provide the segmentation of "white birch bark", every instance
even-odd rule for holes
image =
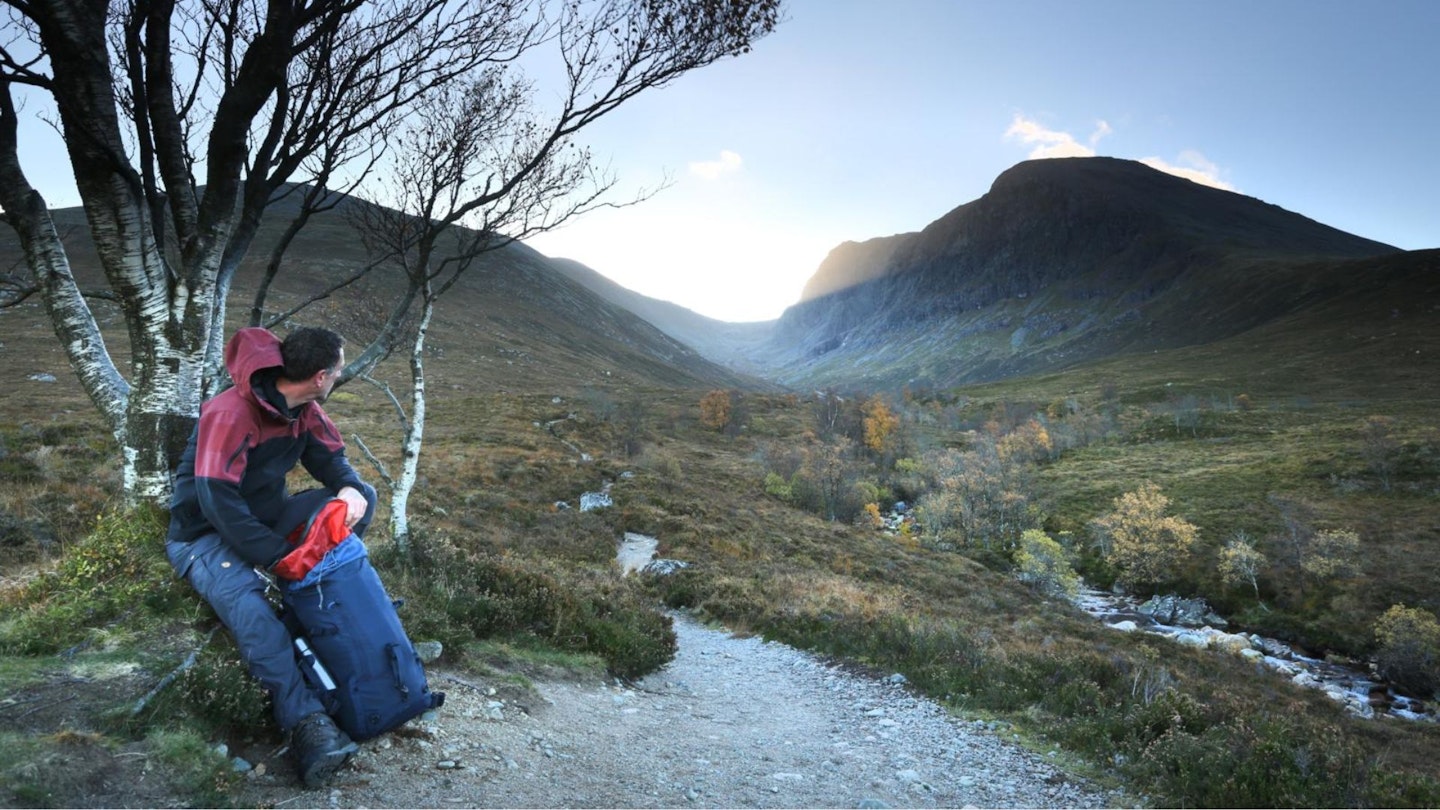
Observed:
[[[411,411],[407,430],[402,444],[402,468],[391,494],[390,523],[392,538],[401,554],[409,555],[410,550],[408,511],[408,500],[416,482],[425,426],[425,383],[423,357],[426,335],[434,309],[434,296],[428,278],[423,285],[422,312],[411,354],[410,363],[412,380]]]

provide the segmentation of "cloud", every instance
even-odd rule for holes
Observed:
[[[1139,162],[1161,171],[1204,185],[1227,191],[1238,191],[1232,184],[1220,179],[1221,169],[1199,152],[1194,150],[1183,150],[1179,156],[1177,165],[1158,157],[1141,158]]]
[[[689,163],[688,168],[691,173],[707,180],[715,180],[723,175],[733,173],[739,170],[743,162],[741,156],[731,150],[722,150],[718,160],[706,161],[697,161]]]
[[[1035,145],[1028,156],[1032,159],[1075,157],[1091,157],[1096,155],[1095,147],[1099,141],[1113,131],[1108,123],[1102,120],[1098,122],[1095,130],[1088,139],[1089,145],[1083,145],[1070,133],[1048,129],[1037,122],[1017,113],[1005,134],[1005,138],[1015,138],[1026,144]]]
[[[1098,142],[1113,133],[1113,128],[1104,120],[1097,121],[1095,129],[1088,138],[1088,145],[1082,144],[1070,133],[1046,128],[1034,120],[1017,113],[1005,134],[1005,138],[1016,139],[1033,147],[1028,155],[1029,159],[1096,156]],[[1221,179],[1222,169],[1196,150],[1183,150],[1174,163],[1159,157],[1140,158],[1139,162],[1161,171],[1204,185],[1227,191],[1238,191],[1233,185]]]

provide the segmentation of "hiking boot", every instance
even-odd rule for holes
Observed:
[[[358,747],[345,732],[337,727],[330,716],[322,712],[316,712],[302,719],[293,730],[291,736],[291,746],[296,758],[299,775],[306,788],[314,789],[322,786],[346,763]]]

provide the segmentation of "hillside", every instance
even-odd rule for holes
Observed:
[[[744,373],[763,374],[764,367],[755,363],[751,356],[754,346],[768,337],[775,322],[728,323],[709,318],[677,304],[649,297],[619,285],[580,262],[562,258],[550,258],[550,266],[563,275],[590,290],[606,300],[635,314],[708,359]]]
[[[571,392],[588,386],[749,387],[760,384],[708,360],[628,310],[601,297],[556,271],[548,258],[516,242],[484,257],[439,303],[428,344],[432,356],[444,359],[431,370],[433,382],[445,385],[490,390]],[[367,260],[363,243],[345,210],[368,203],[351,198],[334,211],[316,217],[291,246],[267,302],[267,314],[284,311],[350,275]],[[403,291],[403,278],[383,268],[294,316],[290,323],[323,323],[339,330],[353,346],[371,339],[391,301]],[[70,379],[52,332],[44,322],[37,296],[8,311],[7,323],[27,323],[18,333],[0,324],[0,338],[15,357],[27,357],[31,364],[5,363],[0,383],[12,388],[36,371]],[[236,277],[230,297],[230,328],[243,325],[271,248],[288,220],[289,204],[276,205]],[[88,286],[99,287],[103,280],[78,208],[54,212],[77,276]],[[0,266],[19,262],[18,244],[10,228],[0,228]],[[121,327],[119,317],[102,302],[96,306],[103,328]]]

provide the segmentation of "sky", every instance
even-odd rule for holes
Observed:
[[[788,0],[785,21],[748,54],[706,67],[631,102],[585,132],[584,139],[612,167],[623,191],[670,180],[670,186],[638,206],[595,212],[526,243],[550,256],[575,259],[631,289],[724,321],[772,320],[792,304],[829,251],[841,243],[919,230],[950,210],[982,196],[999,173],[1028,158],[1098,155],[1138,160],[1176,174],[1264,200],[1334,227],[1405,249],[1440,248],[1440,2],[1433,0],[1203,0],[1097,0]]]
[[[727,321],[773,320],[794,303],[829,251],[842,243],[920,230],[947,212],[982,196],[1001,172],[1026,159],[1091,155],[1127,158],[1263,200],[1354,234],[1406,249],[1440,248],[1440,0],[917,0],[786,0],[785,20],[747,54],[694,71],[664,88],[641,94],[581,133],[581,139],[618,179],[614,200],[629,199],[637,189],[668,185],[638,206],[598,210],[525,242],[549,256],[575,259],[631,289]],[[79,204],[72,181],[53,144],[30,154],[21,153],[32,182],[56,208]]]

